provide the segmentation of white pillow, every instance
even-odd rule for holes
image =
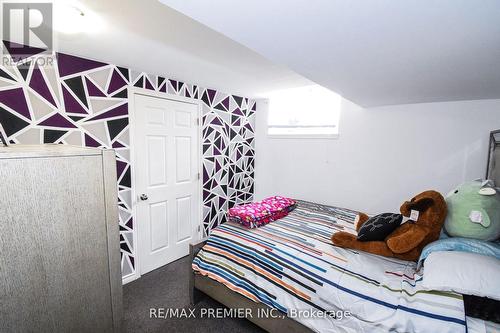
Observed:
[[[462,294],[472,295],[500,300],[500,260],[493,257],[473,253],[454,251],[440,251],[429,254],[424,263],[424,271],[422,284],[425,288],[430,290],[453,291]]]

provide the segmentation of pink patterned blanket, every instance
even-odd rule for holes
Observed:
[[[258,202],[237,206],[228,210],[228,220],[237,222],[249,228],[255,228],[287,216],[289,212],[295,208],[296,202],[292,199],[280,196],[273,196]]]

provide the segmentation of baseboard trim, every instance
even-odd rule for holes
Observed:
[[[140,276],[141,275],[136,272],[133,273],[126,276],[122,277],[122,284],[124,285],[133,281],[137,280]]]

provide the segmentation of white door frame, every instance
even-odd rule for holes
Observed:
[[[201,102],[194,99],[162,92],[153,91],[148,89],[129,86],[128,91],[129,132],[130,138],[129,146],[131,159],[130,163],[131,173],[132,216],[134,221],[133,238],[134,245],[133,254],[135,262],[135,272],[123,278],[123,285],[141,277],[140,269],[141,261],[139,257],[138,244],[138,231],[141,227],[137,220],[137,209],[138,195],[136,192],[136,178],[135,174],[136,158],[137,158],[135,148],[135,116],[136,112],[135,107],[135,96],[140,95],[196,105],[197,106],[198,130],[199,164],[198,162],[199,184],[199,216],[197,237],[199,241],[203,234],[203,161],[202,135]]]

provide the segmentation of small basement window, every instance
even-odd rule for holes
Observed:
[[[283,90],[272,93],[269,98],[268,135],[274,137],[299,137],[304,138],[309,137],[313,138],[320,137],[337,138],[339,131],[338,125],[341,105],[341,98],[338,94],[334,93],[329,90],[318,85],[301,87]]]

